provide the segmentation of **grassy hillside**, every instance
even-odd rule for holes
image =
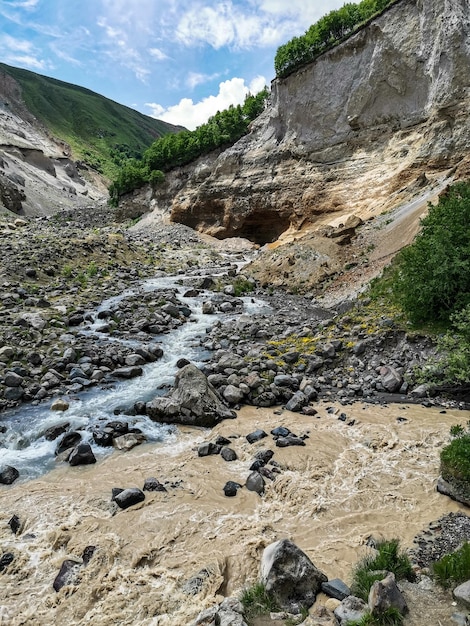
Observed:
[[[181,129],[170,124],[151,118],[84,88],[0,63],[0,68],[16,80],[21,86],[24,103],[29,110],[50,132],[54,137],[64,140],[71,146],[75,158],[83,160],[109,178],[115,173],[122,159],[139,155],[156,139],[164,135]]]

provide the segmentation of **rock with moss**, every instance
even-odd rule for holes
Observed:
[[[440,470],[441,476],[438,483],[437,490],[470,507],[470,433],[459,428],[453,430],[454,436],[451,442],[441,450],[440,461]]]

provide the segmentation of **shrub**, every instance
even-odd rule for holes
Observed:
[[[252,620],[255,616],[266,614],[278,610],[279,608],[271,595],[267,592],[264,584],[259,582],[250,587],[243,590],[240,599],[245,611],[245,618],[248,620]]]
[[[412,245],[402,250],[398,257],[399,270],[394,281],[393,289],[396,297],[413,323],[423,324],[429,322],[442,321],[447,322],[457,313],[470,305],[470,230],[467,226],[470,222],[470,183],[459,183],[449,188],[436,205],[429,208],[429,214],[422,221],[422,228]],[[468,334],[470,327],[469,312],[467,307],[466,328]]]
[[[440,454],[440,472],[444,480],[450,483],[465,499],[470,499],[470,429],[465,430],[457,426],[451,428],[452,441],[446,446],[442,450]]]
[[[413,580],[415,576],[408,556],[399,550],[399,539],[393,539],[380,542],[377,545],[377,553],[363,558],[357,565],[353,573],[353,581],[351,586],[351,590],[354,595],[367,601],[370,589],[373,583],[377,580],[383,579],[382,571],[392,572],[398,580],[404,579]]]
[[[378,615],[372,615],[369,611],[359,620],[349,621],[347,626],[400,626],[403,622],[403,617],[396,607],[390,607]]]
[[[432,565],[434,578],[439,584],[445,588],[457,585],[470,579],[470,543],[466,542],[461,548],[451,554],[446,555]]]

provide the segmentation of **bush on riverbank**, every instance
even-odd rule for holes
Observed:
[[[444,588],[450,588],[466,581],[470,579],[470,543],[466,542],[456,551],[450,554],[446,555],[438,561],[433,564],[433,574],[436,581]]]
[[[353,581],[351,587],[351,593],[367,602],[370,590],[375,581],[383,580],[383,571],[392,572],[397,580],[401,580],[406,579],[411,581],[415,578],[410,561],[406,554],[400,551],[398,538],[379,542],[376,547],[377,553],[363,558],[356,566],[353,573]]]
[[[440,472],[443,479],[449,483],[466,499],[470,499],[470,428],[464,429],[460,426],[456,426],[451,429],[452,441],[442,449],[440,456]]]

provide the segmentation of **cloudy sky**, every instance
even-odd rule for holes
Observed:
[[[0,0],[0,61],[85,87],[146,114],[193,129],[219,110],[243,101],[247,91],[255,93],[274,78],[273,59],[278,46],[296,35],[303,34],[309,26],[325,13],[344,4],[343,0]]]

